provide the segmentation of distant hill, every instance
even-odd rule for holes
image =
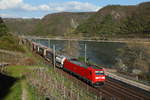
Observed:
[[[90,17],[90,16],[94,14],[95,13],[75,13],[67,12],[64,12],[60,13],[50,14],[44,17],[37,26],[37,31],[36,29],[35,34],[46,35],[50,34],[53,35],[62,36],[66,33],[69,33],[74,29],[80,24]]]
[[[146,2],[138,5],[129,6],[113,5],[109,5],[103,8],[96,12],[81,12],[79,13],[65,12],[50,14],[47,15],[41,19],[12,19],[8,18],[4,19],[4,21],[11,32],[23,35],[23,34],[27,35],[42,36],[66,36],[66,33],[73,34],[74,36],[80,34],[80,36],[88,37],[111,36],[119,37],[120,36],[140,36],[150,35],[150,2]]]
[[[147,3],[142,3],[138,5],[134,6],[129,6],[111,5],[107,6],[101,9],[95,14],[88,19],[87,21],[82,24],[79,25],[76,30],[75,33],[81,33],[85,36],[91,36],[96,35],[94,36],[101,35],[116,35],[114,36],[121,35],[135,35],[135,34],[140,36],[146,34],[150,34],[150,2],[145,2]]]
[[[33,35],[52,36],[62,36],[66,33],[68,33],[74,29],[80,24],[90,17],[90,16],[94,14],[94,12],[82,12],[78,13],[66,12],[63,12],[59,13],[49,14],[44,17],[41,19],[20,19],[22,18],[15,19],[5,18],[4,20],[6,24],[10,30],[11,31],[18,34]]]
[[[20,34],[25,35],[27,35],[33,33],[36,29],[36,25],[39,23],[40,19],[30,19],[16,18],[5,18],[3,19],[6,25],[12,33]]]

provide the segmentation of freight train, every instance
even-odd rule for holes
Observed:
[[[76,76],[80,79],[84,80],[87,83],[95,87],[97,87],[104,84],[105,80],[105,76],[106,77],[104,73],[104,69],[94,65],[90,65],[79,61],[76,59],[66,56],[58,54],[55,54],[55,61],[56,67],[60,68],[74,75],[75,76]],[[33,42],[31,42],[32,50],[40,55],[48,61],[52,63],[53,65],[54,61],[53,61],[54,59],[54,54],[52,50],[52,49],[49,48],[40,44]]]

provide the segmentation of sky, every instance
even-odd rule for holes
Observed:
[[[0,0],[0,16],[4,18],[41,18],[46,15],[51,13],[64,12],[82,12],[97,11],[103,7],[109,5],[136,5],[143,2],[147,2],[150,1],[150,0]]]

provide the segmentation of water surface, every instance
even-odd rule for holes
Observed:
[[[85,43],[87,46],[87,56],[89,59],[91,61],[99,65],[105,66],[108,67],[113,67],[119,54],[118,50],[121,48],[123,48],[126,44],[127,43],[111,42],[103,42],[87,41],[81,41],[77,42],[79,43],[79,50],[80,56],[84,56],[85,51],[84,47],[85,49]],[[50,41],[46,40],[37,40],[37,42],[39,42],[44,45],[49,47],[52,48],[55,43],[56,49],[58,51],[60,51],[64,49],[65,45],[67,45],[67,40],[48,40]]]

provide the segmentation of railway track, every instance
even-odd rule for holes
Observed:
[[[135,97],[137,97],[142,99],[146,97],[148,99],[149,97],[147,95],[144,95],[143,97],[142,93],[141,92],[142,92],[142,89],[141,92],[138,92],[135,90],[135,88],[131,88],[131,85],[127,85],[127,84],[122,84],[119,81],[118,84],[116,84],[117,87],[122,88],[123,90],[128,91],[128,93],[132,94],[132,96],[135,95]],[[112,80],[108,81],[111,82],[111,84],[113,84],[114,85],[114,83],[112,82]],[[124,87],[121,86],[124,85]],[[133,90],[134,89],[134,90]]]
[[[115,91],[114,92],[116,95],[117,93],[119,97],[123,97],[121,98],[127,100],[142,100],[142,98],[137,95],[131,94],[130,92],[126,91],[128,89],[124,90],[121,86],[121,88],[116,86],[116,88],[114,84],[115,83],[107,85],[108,88]],[[141,99],[139,99],[139,98],[140,98]]]
[[[149,100],[149,98],[150,94],[149,96],[145,94],[139,90],[138,91],[135,89],[130,88],[125,85],[120,83],[120,82],[113,81],[109,79],[106,81],[105,85],[100,87],[101,88],[94,88],[88,85],[82,81],[73,76],[69,76],[71,75],[65,72],[63,72],[63,74],[67,77],[72,77],[69,79],[74,79],[72,80],[77,81],[82,84],[79,84],[83,86],[81,87],[88,87],[88,90],[91,91],[95,92],[98,96],[100,92],[101,93],[102,93],[103,98],[106,98],[103,100]],[[59,70],[60,73],[60,71],[62,72],[62,70]]]
[[[150,93],[144,92],[138,88],[134,87],[134,88],[124,83],[122,83],[116,80],[109,78],[106,79],[105,85],[102,86],[98,88],[95,88],[89,85],[81,80],[80,81],[77,77],[70,75],[70,73],[65,72],[61,69],[55,68],[57,70],[55,71],[63,74],[61,75],[63,75],[69,79],[70,79],[74,82],[79,84],[80,86],[84,88],[89,88],[86,90],[93,92],[99,96],[101,94],[103,99],[101,100],[150,100],[149,97],[150,97]],[[46,61],[45,62],[46,64],[51,65],[53,65],[50,62]]]
[[[101,88],[95,88],[91,86],[90,86],[82,81],[73,76],[70,76],[70,74],[65,72],[60,69],[57,69],[57,71],[63,73],[63,76],[64,74],[67,78],[68,76],[70,80],[71,79],[74,81],[78,81],[78,82],[81,86],[82,87],[86,87],[84,88],[88,87],[88,89],[86,90],[94,92],[98,95],[101,93],[104,99],[105,100],[149,100],[148,96],[144,94],[140,94],[142,93],[139,91],[138,92],[135,90],[129,89],[131,88],[124,86],[126,85],[121,84],[118,82],[113,81],[108,79],[105,84],[106,85],[99,87]]]
[[[104,90],[109,89],[115,92],[112,92],[119,95],[117,96],[123,98],[120,100],[149,100],[150,94],[150,93],[145,91],[143,93],[143,90],[141,90],[135,87],[133,87],[129,85],[122,83],[118,81],[116,81],[110,78],[109,77],[106,81],[106,83],[104,87],[102,87],[102,89],[106,89]]]

